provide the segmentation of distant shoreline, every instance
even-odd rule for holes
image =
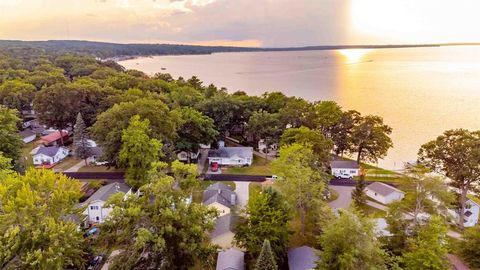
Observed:
[[[305,51],[335,50],[360,49],[388,49],[411,48],[421,48],[438,47],[461,46],[480,46],[480,43],[441,43],[439,44],[407,44],[385,45],[335,45],[315,46],[297,47],[275,48],[260,48],[246,51],[242,50],[236,51],[217,51],[206,53],[198,53],[194,54],[190,53],[178,54],[159,54],[137,55],[122,55],[101,59],[103,61],[113,61],[118,62],[137,59],[142,58],[148,58],[156,56],[175,56],[198,55],[209,55],[217,53],[230,53],[253,52],[282,52]],[[247,48],[245,47],[236,47],[239,48]]]

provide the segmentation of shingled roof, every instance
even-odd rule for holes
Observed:
[[[48,147],[42,146],[41,145],[35,154],[35,155],[42,154],[50,157],[54,157],[60,149],[64,148],[65,147],[52,146]]]
[[[84,203],[88,204],[91,202],[99,200],[100,201],[107,201],[110,196],[116,193],[120,192],[127,193],[130,189],[130,187],[123,183],[111,183],[109,184],[104,186],[99,189],[90,197]]]
[[[319,259],[315,252],[313,248],[306,246],[302,246],[300,247],[294,248],[288,251],[288,264],[290,270],[307,270],[314,269],[316,265],[316,261]]]
[[[373,182],[373,183],[367,186],[366,188],[370,190],[383,196],[387,196],[394,192],[397,192],[404,193],[404,192],[396,188],[386,184],[378,182]]]
[[[233,248],[231,248],[224,251],[219,252],[217,260],[217,263],[216,270],[243,270],[245,269],[244,258],[244,252],[241,251]]]
[[[208,157],[212,157],[219,158],[219,157],[224,158],[229,158],[235,156],[237,156],[241,158],[253,158],[253,147],[221,147],[218,149],[214,150],[210,150],[208,154]]]
[[[206,205],[208,205],[216,202],[226,206],[227,207],[231,207],[235,205],[236,203],[236,194],[227,186],[221,183],[216,183],[211,185],[204,191],[202,203]]]
[[[334,169],[358,169],[360,168],[358,163],[356,161],[348,160],[332,160],[330,164],[331,168]]]

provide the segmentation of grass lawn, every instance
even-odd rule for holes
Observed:
[[[371,218],[383,218],[386,216],[387,212],[381,210],[371,206],[364,204],[366,205],[361,206],[360,209],[365,215],[370,217]]]
[[[203,198],[203,193],[208,186],[217,182],[218,181],[201,181],[201,183],[199,187],[193,192],[192,197],[193,202],[201,203]],[[222,183],[229,187],[234,191],[236,186],[235,187],[235,183],[232,181],[221,181],[221,183]]]
[[[34,141],[27,144],[24,144],[21,150],[21,161],[20,161],[25,168],[26,169],[30,167],[34,167],[32,157],[30,153],[33,149],[37,147],[39,145],[35,142],[37,141]]]
[[[79,159],[72,156],[69,156],[67,157],[59,163],[54,166],[54,169],[57,171],[64,171],[70,168],[80,162],[83,159]]]
[[[122,169],[118,169],[114,167],[107,168],[109,167],[106,166],[84,166],[79,169],[78,172],[120,172],[124,170]]]
[[[252,165],[247,167],[233,167],[223,168],[222,171],[225,174],[232,174],[253,175],[272,175],[271,165],[271,161],[265,159],[254,155]]]

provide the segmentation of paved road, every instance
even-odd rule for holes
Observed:
[[[235,192],[237,195],[237,204],[240,208],[244,208],[247,205],[249,197],[249,188],[250,182],[246,182],[244,181],[240,182],[238,181],[234,181],[236,188],[235,187]]]
[[[204,176],[205,180],[220,181],[228,181],[249,182],[261,182],[265,181],[267,176],[257,175],[246,175],[226,174],[205,174]]]
[[[330,207],[337,209],[337,208],[348,209],[350,205],[352,200],[351,193],[354,188],[355,187],[347,186],[340,186],[330,185],[330,188],[334,190],[338,193],[338,198],[335,200],[329,203]]]

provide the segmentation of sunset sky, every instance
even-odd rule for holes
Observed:
[[[375,44],[453,42],[480,42],[480,31],[479,0],[0,0],[0,39],[42,40],[53,39],[74,39],[129,43],[182,43],[189,44],[279,47],[333,44]]]

